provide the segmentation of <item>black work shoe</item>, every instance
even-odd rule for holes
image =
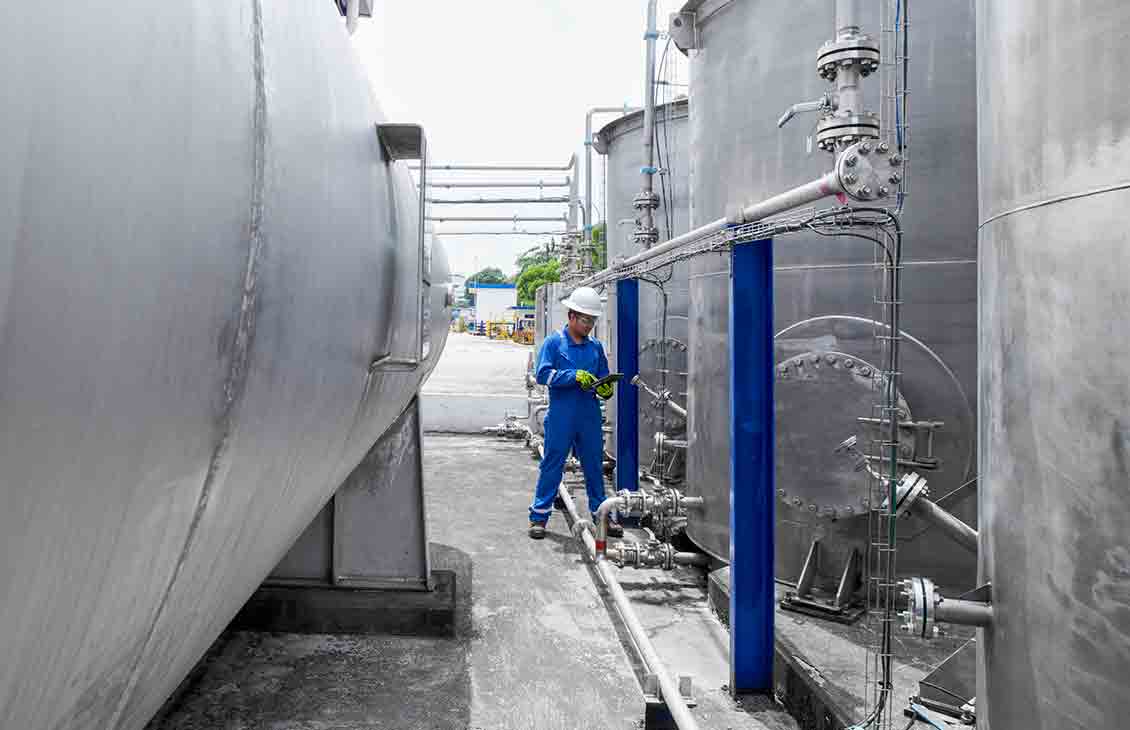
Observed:
[[[544,539],[546,532],[546,522],[534,522],[532,521],[529,523],[528,534],[531,539],[539,540]]]

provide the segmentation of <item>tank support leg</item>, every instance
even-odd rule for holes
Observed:
[[[731,400],[731,494],[730,527],[731,589],[730,593],[731,685],[732,694],[773,691],[775,583],[774,578],[775,477],[774,464],[774,442],[773,259],[771,239],[737,244],[731,254],[730,311],[729,315]]]

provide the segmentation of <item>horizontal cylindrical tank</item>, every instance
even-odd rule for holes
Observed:
[[[994,620],[978,642],[977,726],[999,730],[1126,727],[1130,714],[1130,324],[1130,240],[1125,223],[1130,163],[1130,101],[1125,92],[1123,61],[1130,50],[1130,5],[1114,0],[1082,4],[1060,0],[996,0],[978,3],[980,226],[980,551],[983,582],[991,583]]]
[[[920,471],[938,497],[957,490],[941,504],[970,524],[976,524],[974,490],[967,485],[974,467],[975,432],[972,402],[976,371],[976,241],[975,68],[972,1],[917,4],[910,42],[910,176],[905,214],[900,401],[904,421],[920,423],[917,436],[908,427],[902,435],[904,469]],[[875,245],[855,238],[796,233],[775,241],[775,288],[778,527],[776,576],[795,581],[813,541],[820,539],[822,581],[833,590],[851,549],[867,552],[867,481],[835,448],[851,434],[864,446],[879,435],[875,425],[858,419],[876,416],[879,318]],[[821,176],[832,167],[832,157],[809,144],[814,116],[801,115],[779,130],[776,121],[792,104],[821,97],[832,88],[816,74],[816,51],[835,34],[833,0],[737,0],[728,3],[692,2],[684,9],[696,12],[697,50],[691,51],[690,114],[693,224],[699,225],[724,216],[731,205],[754,203]],[[705,509],[692,512],[687,534],[716,557],[729,559],[729,256],[713,254],[690,261],[688,492],[706,497]],[[900,521],[899,570],[923,570],[947,586],[972,588],[975,580],[975,559],[915,517]],[[864,8],[863,30],[879,38],[881,2]],[[866,106],[879,111],[879,78],[864,80]],[[933,434],[931,453],[927,423],[944,422]]]
[[[639,283],[639,374],[650,387],[668,389],[676,403],[685,405],[687,386],[687,352],[688,270],[685,261]],[[594,138],[594,148],[604,156],[606,173],[605,213],[608,263],[637,254],[644,249],[632,239],[638,212],[634,207],[634,198],[641,193],[640,168],[645,164],[643,142],[644,111],[638,111],[621,117],[604,126]],[[656,107],[656,138],[654,147],[659,173],[654,176],[654,190],[660,202],[654,218],[662,241],[686,232],[690,228],[688,111],[685,98]],[[661,461],[655,461],[655,433],[683,437],[687,422],[668,407],[655,407],[641,389],[638,423],[640,466],[662,469],[666,476],[681,476],[683,457],[669,448]],[[615,287],[609,287],[609,322],[607,342],[612,368],[616,370]],[[616,423],[614,400],[606,407],[610,422]]]
[[[432,250],[429,288],[422,287],[419,200],[406,166],[389,161],[373,125],[383,121],[333,3],[167,3],[122,0],[100,10],[72,5],[55,13],[7,11],[0,28],[0,560],[0,727],[24,729],[141,728],[390,423],[402,412],[442,349],[449,319],[444,256]],[[417,351],[422,296],[434,327],[428,358],[413,365],[372,366],[384,356]]]

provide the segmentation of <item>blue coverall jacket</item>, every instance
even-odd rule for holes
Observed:
[[[535,371],[537,383],[549,386],[550,404],[545,420],[545,444],[535,496],[530,508],[530,522],[548,521],[570,449],[574,449],[581,462],[586,483],[586,490],[590,511],[594,513],[604,498],[603,463],[603,436],[600,405],[594,391],[584,391],[575,380],[576,370],[586,370],[598,378],[606,377],[610,372],[602,343],[590,337],[578,344],[569,336],[567,324],[563,331],[551,333],[542,344]]]

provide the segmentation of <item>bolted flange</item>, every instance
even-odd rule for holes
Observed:
[[[658,242],[659,237],[658,230],[656,227],[646,228],[641,225],[637,227],[633,233],[633,241],[637,244],[639,244],[649,248]]]
[[[865,140],[856,143],[844,150],[837,159],[836,170],[845,193],[856,200],[864,202],[882,199],[888,195],[890,191],[886,184],[892,176],[897,174],[896,166],[892,160],[896,156],[884,145],[875,146],[871,141]],[[848,165],[848,159],[854,159],[854,164]]]
[[[818,148],[828,152],[834,152],[837,146],[841,146],[853,144],[861,140],[879,138],[880,125],[878,116],[868,110],[856,114],[838,113],[825,116],[817,124],[816,139]]]
[[[659,208],[659,195],[654,192],[639,192],[633,199],[633,207],[637,210],[643,210],[649,208],[653,210]]]
[[[877,70],[880,64],[880,50],[878,42],[867,34],[850,34],[825,42],[818,52],[816,63],[818,74],[831,83],[842,69],[856,67],[862,76],[866,76]]]

